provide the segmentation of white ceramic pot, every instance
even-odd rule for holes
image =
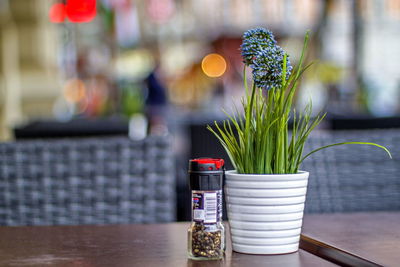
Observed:
[[[309,173],[302,171],[296,174],[261,175],[253,174],[237,174],[236,171],[226,171],[225,192],[228,216],[231,231],[232,247],[234,251],[249,254],[280,254],[296,252],[299,246],[300,235]]]

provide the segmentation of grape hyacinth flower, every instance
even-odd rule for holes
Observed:
[[[264,28],[254,28],[256,29],[251,29],[245,32],[243,36],[243,42],[241,46],[243,61],[246,65],[252,68],[253,80],[255,84],[258,88],[266,88],[267,90],[273,88],[280,88],[282,84],[282,78],[283,64],[285,52],[277,43],[271,31]],[[288,79],[292,70],[292,67],[290,63],[289,57],[287,54],[286,65],[286,80]]]

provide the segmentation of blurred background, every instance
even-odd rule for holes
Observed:
[[[78,119],[88,119],[94,123],[96,119],[109,118],[109,126],[116,131],[124,131],[126,122],[133,117],[133,123],[149,129],[151,133],[166,134],[174,126],[180,126],[189,120],[212,121],[222,116],[221,108],[229,108],[232,102],[238,102],[243,92],[242,65],[239,48],[243,32],[251,27],[262,26],[272,30],[281,46],[288,52],[295,64],[302,47],[303,36],[309,28],[313,34],[308,59],[317,61],[307,74],[301,85],[296,104],[300,108],[311,98],[315,111],[326,110],[333,117],[392,117],[400,114],[400,0],[289,0],[207,1],[153,0],[87,0],[87,11],[74,21],[66,17],[62,1],[24,0],[0,0],[0,140],[15,138],[15,130],[35,122],[66,122]],[[103,133],[107,125],[95,124]],[[134,127],[138,136],[144,134],[139,128]],[[22,131],[20,136],[34,134]],[[91,11],[93,2],[96,9]]]
[[[296,98],[296,108],[301,109],[311,98],[315,112],[323,110],[329,114],[323,126],[326,130],[400,127],[400,0],[145,0],[0,0],[0,141],[17,139],[115,135],[128,135],[137,141],[148,135],[170,135],[174,141],[174,152],[177,156],[177,176],[185,180],[187,159],[202,156],[221,156],[221,149],[206,144],[212,137],[205,128],[207,124],[224,119],[223,108],[229,111],[233,103],[240,104],[240,98],[243,94],[243,68],[239,48],[243,32],[252,27],[265,27],[273,31],[279,43],[290,55],[293,64],[297,63],[306,30],[312,31],[308,59],[316,62],[305,75]]]

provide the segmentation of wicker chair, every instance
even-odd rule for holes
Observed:
[[[324,149],[314,154],[304,161],[302,169],[310,172],[309,182],[305,212],[312,213],[348,212],[365,211],[381,211],[400,210],[400,130],[395,128],[390,130],[337,131],[327,133],[319,132],[312,136],[306,145],[307,151],[329,144],[346,141],[363,141],[374,142],[385,146],[391,151],[393,159],[389,158],[385,151],[375,147],[362,145],[346,145]]]
[[[141,141],[133,141],[125,137],[105,137],[101,138],[91,138],[27,141],[0,144],[0,225],[62,225],[95,224],[144,223],[167,222],[174,221],[176,217],[174,161],[171,151],[169,138],[151,137]]]

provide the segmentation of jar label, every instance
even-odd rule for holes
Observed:
[[[222,190],[216,191],[192,191],[192,207],[193,215],[192,217],[194,221],[208,223],[215,223],[221,219],[222,213]]]

